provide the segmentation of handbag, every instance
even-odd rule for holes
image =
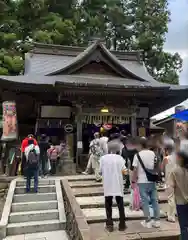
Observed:
[[[147,180],[150,182],[158,182],[159,180],[159,174],[155,169],[154,167],[154,169],[150,169],[146,168],[139,154],[140,153],[137,153],[137,157],[142,167],[146,174]]]

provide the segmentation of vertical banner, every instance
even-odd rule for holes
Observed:
[[[2,103],[3,111],[3,133],[1,139],[3,141],[9,141],[17,139],[18,135],[17,121],[16,104],[15,102],[11,101],[6,101]]]

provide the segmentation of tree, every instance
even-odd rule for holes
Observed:
[[[17,2],[16,15],[21,27],[21,36],[23,41],[29,37],[32,37],[33,31],[36,31],[36,29],[40,29],[41,23],[42,22],[41,19],[45,16],[47,15],[47,7],[45,4],[45,0],[20,0]]]
[[[154,67],[152,69],[153,75],[155,76],[156,80],[167,83],[172,84],[178,84],[179,77],[178,73],[182,66],[182,60],[179,54],[177,53],[173,54],[165,52],[161,52],[157,54],[155,54],[152,58],[153,63]]]
[[[63,19],[72,19],[74,15],[76,4],[77,6],[77,1],[75,0],[67,0],[69,1],[61,0],[46,0],[46,2],[47,8],[49,13],[56,13],[60,15]]]
[[[165,36],[168,30],[168,23],[170,19],[170,13],[168,9],[168,0],[158,0],[154,1],[150,0],[132,0],[128,2],[127,9],[128,10],[127,14],[129,14],[134,18],[133,27],[133,35],[135,38],[132,44],[132,49],[137,50],[141,50],[143,53],[143,59],[150,73],[158,80],[164,82],[170,83],[177,84],[179,80],[178,73],[181,69],[182,65],[182,61],[180,55],[176,53],[173,55],[169,53],[165,53],[163,50],[163,46],[165,41]]]
[[[80,42],[87,44],[89,40],[93,37],[101,37],[106,40],[106,44],[108,48],[118,49],[120,44],[124,49],[128,49],[129,47],[131,32],[129,29],[131,22],[131,17],[125,16],[125,6],[122,0],[83,0],[77,11],[75,15],[77,32],[81,33],[80,34]]]
[[[163,47],[165,40],[165,36],[168,30],[168,23],[170,19],[170,14],[168,8],[168,1],[166,0],[120,0],[83,0],[80,6],[79,14],[77,16],[79,20],[77,26],[80,30],[81,34],[80,38],[82,43],[87,42],[91,36],[98,35],[106,39],[106,45],[110,48],[117,50],[137,50],[142,51],[143,59],[148,70],[157,80],[164,82],[173,83],[173,84],[178,83],[178,74],[181,70],[182,62],[181,58],[178,53],[174,54],[166,53],[163,51]]]
[[[0,75],[16,75],[20,73],[23,69],[24,62],[23,61],[22,57],[17,50],[17,43],[19,32],[19,24],[15,17],[14,10],[15,5],[14,1],[0,1],[0,6],[3,6],[3,11],[5,12],[1,12],[0,17],[0,47],[1,45],[0,54]]]
[[[43,23],[41,26],[40,30],[34,32],[33,36],[34,40],[38,42],[55,44],[64,45],[70,45],[76,43],[76,36],[75,34],[76,28],[72,21],[70,20],[63,20],[61,16],[59,14],[51,13],[46,17],[42,18]]]

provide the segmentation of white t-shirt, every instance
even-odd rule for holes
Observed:
[[[153,151],[149,150],[145,149],[147,150],[141,150],[139,153],[140,157],[142,160],[145,167],[152,170],[153,168],[154,170],[155,157],[155,153]],[[136,167],[138,170],[138,181],[136,182],[141,183],[148,183],[147,177],[145,172],[140,163],[137,157],[137,155],[135,155],[134,158],[133,163],[133,167]]]
[[[103,179],[104,196],[123,196],[123,177],[122,170],[126,169],[125,166],[125,162],[123,158],[119,155],[115,154],[107,154],[103,156],[102,156],[100,160],[100,172],[102,173]]]

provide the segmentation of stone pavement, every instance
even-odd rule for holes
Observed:
[[[143,228],[140,222],[143,217],[143,211],[131,211],[129,208],[130,198],[130,194],[125,194],[124,199],[125,211],[127,219],[127,225],[128,227],[126,231],[122,233],[117,230],[118,217],[119,217],[118,211],[115,200],[113,206],[113,217],[115,224],[115,230],[113,233],[109,233],[105,230],[104,226],[106,217],[104,205],[104,201],[102,183],[95,183],[94,176],[90,175],[88,176],[79,175],[67,177],[68,183],[75,197],[77,202],[82,210],[90,229],[91,234],[91,238],[97,240],[104,240],[111,239],[126,240],[130,239],[135,240],[145,239],[149,240],[149,239],[153,240],[162,239],[179,240],[179,228],[178,223],[168,223],[166,220],[167,198],[164,189],[159,189],[159,199],[161,214],[161,229],[147,229]]]

